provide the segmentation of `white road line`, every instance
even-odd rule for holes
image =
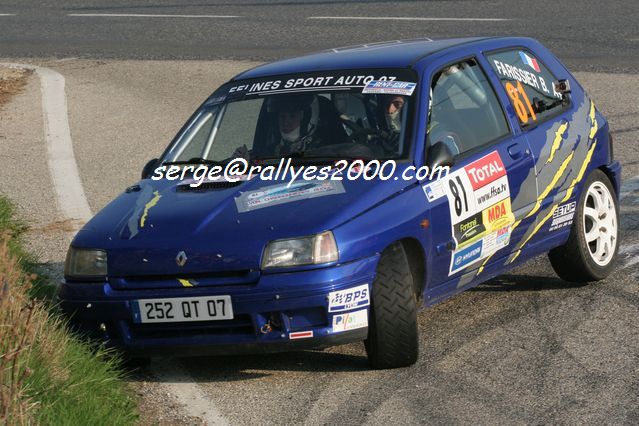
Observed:
[[[48,165],[57,197],[58,208],[65,218],[76,219],[83,223],[91,218],[92,214],[85,195],[75,160],[69,126],[64,77],[59,73],[50,69],[25,64],[0,63],[0,66],[33,70],[40,77]],[[160,368],[157,364],[153,369],[155,374],[168,381],[163,385],[170,389],[178,401],[185,406],[189,415],[198,416],[211,425],[228,425],[227,421],[204,395],[197,384],[193,382],[188,373],[176,365],[165,365]]]
[[[154,374],[162,380],[163,384],[170,392],[178,397],[179,402],[185,405],[184,410],[189,416],[200,417],[207,425],[229,425],[229,423],[216,408],[213,404],[211,400],[206,398],[202,392],[198,389],[198,385],[184,380],[186,379],[191,380],[189,374],[182,367],[178,365],[176,360],[170,363],[163,362],[160,367],[159,362],[165,360],[160,360],[152,362],[152,369]]]
[[[78,13],[74,14],[67,14],[67,16],[76,17],[122,17],[145,18],[199,18],[218,19],[237,18],[241,18],[241,16],[231,15],[183,15],[161,14],[124,14],[106,13],[102,14],[90,13]]]
[[[0,16],[16,16],[16,14],[10,14],[4,13],[0,13]]]
[[[351,16],[313,16],[306,19],[323,20],[388,20],[411,21],[470,21],[487,22],[510,21],[513,19],[499,18],[476,18],[432,17],[387,17]]]
[[[83,188],[75,159],[68,120],[67,105],[65,90],[65,78],[57,72],[47,68],[20,64],[1,64],[11,67],[33,70],[39,76],[42,96],[42,103],[48,166],[56,196],[58,208],[64,219],[73,219],[79,222],[77,226],[81,226],[93,216],[88,203]]]

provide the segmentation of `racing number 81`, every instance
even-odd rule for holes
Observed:
[[[506,90],[514,106],[519,119],[522,124],[528,123],[529,119],[529,114],[533,121],[537,121],[537,118],[532,105],[521,83],[518,80],[516,88],[512,83],[508,82],[505,84]],[[520,94],[523,99],[525,103],[520,99]]]
[[[458,217],[462,215],[462,213],[468,211],[468,204],[466,192],[461,180],[459,176],[456,176],[456,179],[459,185],[459,189],[453,179],[449,180],[449,186],[453,195],[454,199],[454,206],[456,214]],[[463,200],[461,199],[463,194]]]

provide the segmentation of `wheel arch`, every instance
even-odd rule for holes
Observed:
[[[417,239],[410,237],[406,237],[388,245],[384,250],[390,248],[393,244],[397,243],[401,244],[406,254],[410,269],[411,275],[413,279],[414,290],[418,299],[422,297],[425,288],[426,276],[425,253],[423,246]]]
[[[620,196],[620,186],[621,184],[619,171],[609,165],[602,165],[597,169],[604,173],[608,178],[612,184],[615,191],[617,198]]]

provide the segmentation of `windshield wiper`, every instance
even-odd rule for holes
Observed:
[[[219,161],[207,159],[199,157],[194,157],[188,160],[168,162],[161,163],[164,165],[182,165],[195,164],[218,165],[224,165],[226,161]]]
[[[286,158],[300,158],[305,157],[305,153],[302,151],[298,152],[295,152],[283,155],[276,156],[272,156],[256,157],[251,159],[251,161],[263,161],[280,160]]]
[[[287,158],[291,158],[296,160],[296,162],[302,161],[303,162],[334,162],[342,160],[345,160],[349,162],[357,160],[369,161],[375,159],[374,157],[362,156],[352,156],[330,155],[316,155],[318,156],[307,155],[303,152],[297,152],[295,153],[287,154],[278,156],[262,157],[257,157],[251,160],[254,161],[262,161],[279,160]]]

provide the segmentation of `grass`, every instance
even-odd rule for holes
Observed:
[[[33,297],[34,281],[38,280],[32,272],[32,260],[21,244],[21,235],[26,227],[14,219],[12,205],[4,198],[0,197],[0,424],[18,425],[25,424],[53,424],[128,425],[137,421],[136,403],[123,380],[118,358],[112,353],[72,335],[66,327],[64,321],[54,313],[47,299]]]

